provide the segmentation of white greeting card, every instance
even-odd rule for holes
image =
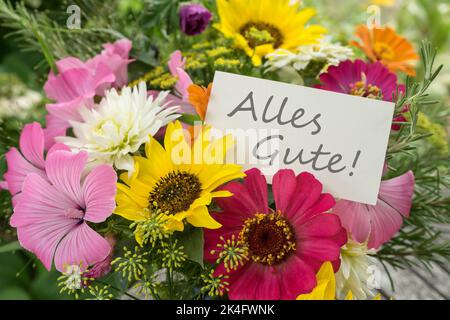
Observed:
[[[297,174],[303,171],[307,171],[315,175],[324,185],[324,190],[336,197],[368,204],[376,204],[394,109],[393,103],[278,82],[221,72],[216,72],[206,118],[206,122],[223,134],[233,134],[236,139],[236,146],[229,156],[228,161],[243,165],[245,169],[256,167],[261,169],[270,181],[272,176],[278,169],[287,168],[293,169]]]

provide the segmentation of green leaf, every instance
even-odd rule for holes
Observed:
[[[14,242],[9,243],[2,246],[0,246],[0,253],[4,253],[13,251],[17,250],[21,250],[22,248],[19,242],[18,241],[14,241]]]
[[[19,287],[13,286],[15,287],[8,287],[4,289],[1,290],[0,295],[0,300],[30,300],[31,297],[29,295],[25,290]]]
[[[201,122],[201,120],[199,116],[197,115],[188,114],[184,114],[178,119],[182,122],[191,125],[195,125],[193,124]]]
[[[194,228],[192,227],[189,229],[186,228],[185,232],[181,233],[179,239],[180,243],[183,245],[185,253],[187,254],[189,260],[193,261],[199,264],[203,267],[203,250],[204,246],[203,229],[199,228]]]

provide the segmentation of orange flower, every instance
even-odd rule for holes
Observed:
[[[366,25],[360,25],[357,29],[355,35],[361,39],[362,43],[352,41],[349,43],[361,49],[370,60],[374,61],[379,61],[385,65],[391,72],[401,71],[411,76],[415,76],[416,73],[412,64],[412,62],[418,60],[419,58],[410,42],[406,39],[398,34],[390,27],[374,27],[369,29]]]
[[[209,99],[211,92],[212,87],[212,83],[210,83],[207,88],[193,84],[190,85],[187,90],[189,95],[188,98],[189,102],[193,105],[198,115],[200,116],[201,120],[204,120],[207,110]]]

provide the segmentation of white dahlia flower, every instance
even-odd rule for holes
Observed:
[[[150,137],[157,133],[160,128],[180,116],[175,113],[179,110],[179,106],[167,107],[166,98],[169,92],[161,92],[156,98],[148,96],[145,82],[141,82],[133,88],[124,87],[118,92],[114,89],[108,90],[99,104],[91,109],[84,108],[80,110],[82,121],[70,121],[75,137],[59,137],[55,139],[65,144],[75,151],[84,150],[88,152],[90,163],[107,163],[113,165],[120,170],[126,170],[131,174],[134,170],[134,161],[131,154],[137,152],[141,145],[149,141]]]

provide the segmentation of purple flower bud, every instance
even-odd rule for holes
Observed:
[[[180,27],[182,31],[186,34],[191,36],[196,35],[201,33],[205,30],[209,23],[212,17],[212,15],[206,8],[199,4],[188,4],[181,6],[179,14],[180,18]]]

